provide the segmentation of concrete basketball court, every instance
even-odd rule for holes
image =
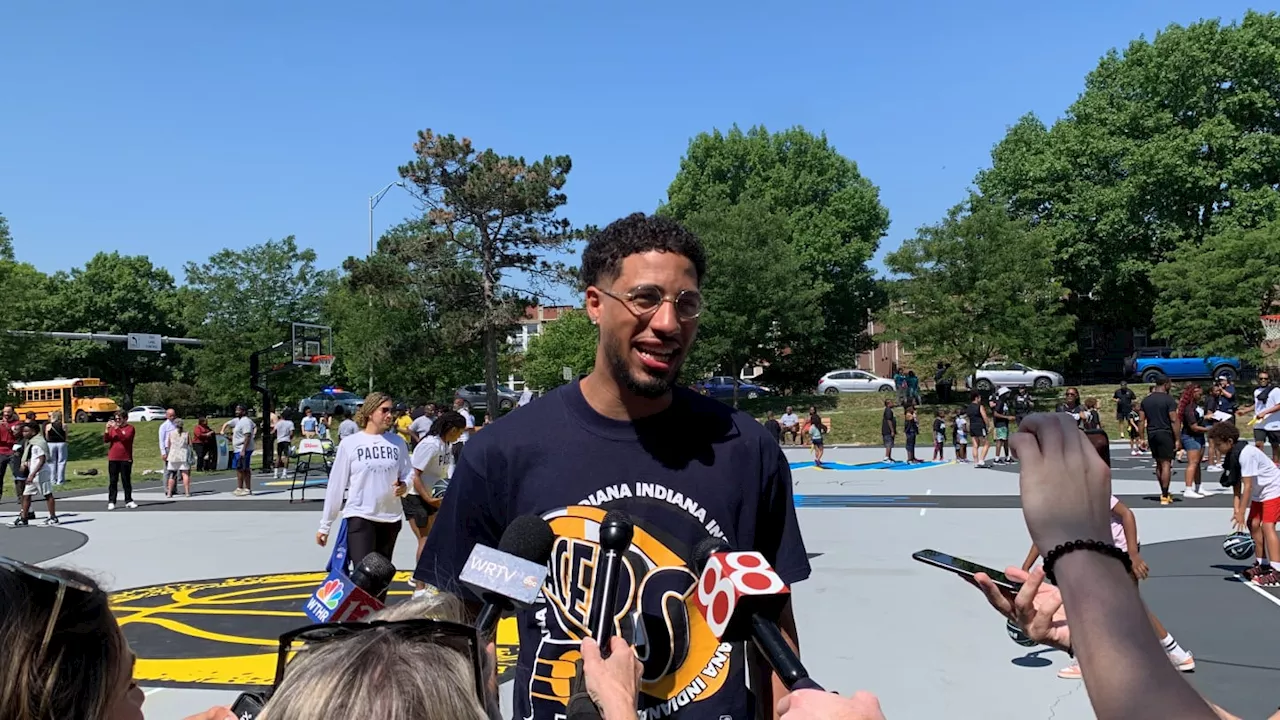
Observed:
[[[837,468],[813,469],[808,450],[789,448],[801,524],[813,567],[813,577],[793,588],[803,657],[816,681],[845,694],[862,688],[877,693],[890,720],[939,716],[977,719],[1092,718],[1083,683],[1055,677],[1068,660],[1060,651],[1016,646],[978,592],[951,574],[911,561],[911,552],[930,547],[997,568],[1020,563],[1030,545],[1018,505],[1016,466],[986,470],[949,462],[921,467],[884,466],[878,449],[831,448],[823,458]],[[196,480],[191,499],[166,500],[157,481],[139,484],[134,494],[140,509],[106,512],[103,491],[85,491],[59,501],[63,527],[7,528],[16,508],[8,497],[0,509],[0,553],[24,560],[80,568],[97,577],[114,593],[113,604],[137,653],[149,719],[166,720],[234,701],[238,687],[262,681],[274,666],[274,636],[304,622],[300,602],[317,583],[329,552],[313,543],[323,490],[308,490],[308,501],[289,504],[287,483],[255,477],[255,497],[233,498],[231,478]],[[1160,508],[1150,458],[1133,458],[1115,445],[1114,490],[1137,514],[1143,550],[1153,577],[1142,585],[1145,599],[1183,645],[1196,656],[1198,669],[1186,677],[1205,695],[1243,718],[1264,717],[1280,704],[1280,680],[1280,595],[1241,583],[1235,574],[1244,567],[1221,553],[1220,540],[1230,529],[1230,499],[1226,494]],[[407,571],[413,564],[412,534],[403,530],[393,562]],[[1174,489],[1180,489],[1182,465],[1175,465]],[[1217,475],[1207,475],[1208,487],[1220,490]],[[396,594],[407,597],[408,587],[397,580]],[[510,647],[500,650],[500,661],[510,661]]]

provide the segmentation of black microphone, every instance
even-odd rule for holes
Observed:
[[[593,631],[592,636],[599,645],[602,657],[608,658],[611,652],[610,643],[614,633],[614,610],[618,600],[619,578],[622,571],[623,556],[629,550],[634,533],[634,527],[627,515],[619,510],[610,510],[600,524],[599,539],[603,557],[596,570],[590,627]]]
[[[550,558],[555,540],[555,534],[544,519],[536,515],[525,515],[516,518],[504,531],[496,551],[479,544],[475,546],[459,580],[477,594],[484,603],[477,618],[475,627],[482,637],[490,637],[503,613],[527,605],[530,598],[535,598],[546,575],[546,566]]]
[[[693,550],[692,565],[699,578],[696,593],[696,602],[710,629],[723,642],[737,642],[750,639],[788,689],[824,689],[812,679],[773,618],[785,607],[790,596],[789,589],[760,553],[752,552],[732,552],[725,540],[711,537],[700,542]],[[742,579],[746,576],[754,577],[754,582],[748,583]]]
[[[353,569],[350,578],[354,584],[369,594],[381,600],[385,600],[385,594],[394,580],[396,570],[388,558],[376,552],[367,554]]]

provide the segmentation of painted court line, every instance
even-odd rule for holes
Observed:
[[[1263,588],[1256,585],[1248,581],[1240,574],[1236,572],[1235,576],[1243,585],[1259,594],[1274,604],[1280,607],[1280,598],[1268,592]]]
[[[920,517],[924,517],[926,513],[927,509],[926,507],[922,507],[919,513]],[[931,489],[926,489],[926,496],[931,495]]]

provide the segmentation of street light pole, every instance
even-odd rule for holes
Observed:
[[[374,210],[386,193],[393,187],[398,186],[402,188],[407,189],[403,181],[399,180],[388,184],[376,193],[369,197],[368,214],[369,247],[368,258],[371,258],[374,251]],[[369,391],[371,394],[374,390],[374,382],[373,363],[371,358],[369,369]],[[372,308],[372,299],[370,294],[369,299],[369,307]]]

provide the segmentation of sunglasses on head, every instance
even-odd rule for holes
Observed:
[[[482,645],[474,627],[457,623],[430,619],[410,619],[412,620],[317,624],[302,627],[280,635],[276,669],[272,690],[278,688],[283,679],[291,650],[295,643],[313,646],[350,637],[365,632],[391,632],[407,639],[436,643],[455,650],[467,656],[472,666],[476,696],[482,707],[486,707],[485,685],[481,665]]]
[[[39,567],[6,557],[0,555],[0,568],[56,586],[56,595],[36,661],[37,667],[42,660],[49,644],[68,589],[92,594],[95,590],[88,585],[55,573],[48,572]]]

